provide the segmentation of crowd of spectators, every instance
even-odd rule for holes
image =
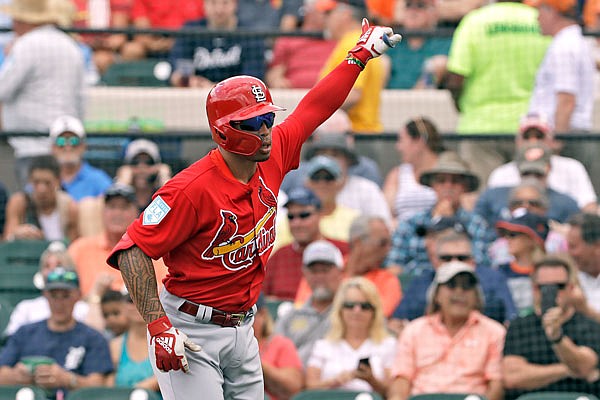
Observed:
[[[3,130],[47,133],[43,136],[11,138],[18,189],[12,194],[0,183],[0,232],[2,241],[48,240],[35,281],[42,295],[18,303],[5,330],[0,356],[0,384],[36,384],[52,399],[86,386],[135,387],[157,392],[145,342],[145,325],[126,292],[120,273],[105,264],[108,253],[173,173],[156,142],[139,138],[127,143],[115,176],[85,161],[87,136],[83,121],[83,95],[90,69],[102,75],[113,65],[143,59],[169,61],[171,86],[205,88],[232,75],[246,74],[265,79],[273,89],[307,89],[342,60],[356,38],[363,15],[410,30],[432,31],[441,26],[457,28],[451,38],[409,36],[388,55],[370,62],[339,111],[314,132],[298,169],[285,178],[279,196],[277,236],[254,321],[267,392],[272,399],[289,399],[303,389],[343,389],[377,393],[389,399],[407,400],[414,395],[437,392],[480,394],[490,400],[514,399],[531,391],[573,391],[600,394],[600,219],[591,178],[596,166],[584,142],[563,147],[553,135],[591,131],[594,63],[578,22],[580,15],[576,0],[502,1],[484,6],[482,1],[232,0],[127,1],[14,0],[4,8],[16,37],[5,44],[0,73]],[[397,130],[397,165],[388,172],[379,170],[380,161],[358,151],[354,134],[382,133],[379,111],[383,89],[448,89],[459,113],[458,133],[515,133],[515,142],[503,146],[485,141],[451,147],[427,114],[413,117]],[[199,35],[170,36],[162,33],[66,35],[58,27],[183,29]],[[323,32],[323,36],[281,36],[239,35],[239,31]],[[168,271],[163,259],[153,260],[159,284]],[[588,0],[583,9],[589,28],[598,24]],[[273,315],[266,304],[280,304]]]

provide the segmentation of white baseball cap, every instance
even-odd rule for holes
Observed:
[[[144,153],[148,154],[153,160],[157,164],[161,162],[160,152],[157,144],[149,140],[143,139],[136,139],[129,143],[126,149],[125,154],[125,162],[130,163],[133,159],[133,158],[139,154]]]
[[[343,268],[343,256],[340,250],[331,242],[324,240],[318,240],[309,244],[303,252],[303,266],[309,266],[314,263],[319,262],[332,264],[341,269]]]
[[[64,115],[65,116],[58,117],[52,124],[50,128],[50,138],[54,139],[66,132],[70,132],[73,133],[82,139],[85,138],[86,134],[84,127],[81,121],[77,118],[72,116]]]

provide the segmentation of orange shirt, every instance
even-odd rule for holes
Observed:
[[[451,337],[443,324],[439,313],[422,317],[411,322],[404,328],[398,343],[392,371],[392,377],[402,376],[411,382],[410,396],[427,393],[462,393],[485,394],[489,381],[501,379],[501,360],[506,329],[500,324],[476,311],[472,311],[466,323],[460,331]]]
[[[87,296],[90,292],[95,282],[101,274],[107,274],[113,278],[111,288],[120,291],[124,289],[124,283],[120,271],[109,266],[106,262],[106,260],[112,249],[106,237],[103,233],[95,236],[81,237],[75,240],[68,248],[68,252],[75,263],[79,277],[82,296]],[[167,268],[161,259],[153,262],[160,288],[162,280],[167,275]]]
[[[384,269],[376,269],[368,272],[363,276],[371,281],[377,288],[382,301],[384,316],[390,317],[400,302],[402,297],[402,289],[398,277],[389,271]],[[296,295],[295,302],[296,305],[302,305],[310,298],[312,291],[305,279],[302,278]]]

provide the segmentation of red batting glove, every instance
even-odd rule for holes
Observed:
[[[202,351],[202,347],[189,340],[186,334],[179,330],[173,327],[167,316],[164,316],[148,324],[148,330],[150,334],[150,345],[154,347],[157,368],[164,372],[182,369],[186,374],[189,370],[188,362],[184,352],[186,348],[194,352]]]
[[[362,22],[362,34],[354,48],[349,51],[349,55],[357,59],[362,62],[363,66],[372,58],[376,58],[395,46],[401,41],[402,36],[398,34],[394,34],[392,28],[379,26],[370,26],[368,21],[365,17]]]

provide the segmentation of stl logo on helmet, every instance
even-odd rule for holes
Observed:
[[[267,100],[266,96],[263,90],[260,86],[256,85],[253,85],[251,88],[252,93],[254,96],[257,102],[263,102]]]
[[[244,233],[238,233],[239,228],[237,215],[229,210],[220,209],[221,223],[213,239],[202,255],[202,259],[209,260],[220,258],[224,267],[230,270],[235,271],[251,266],[256,255],[260,256],[273,246],[275,238],[275,217],[277,206],[277,199],[273,192],[265,185],[263,180],[259,177],[260,183],[257,192],[258,200],[265,206],[266,211],[253,228]]]

